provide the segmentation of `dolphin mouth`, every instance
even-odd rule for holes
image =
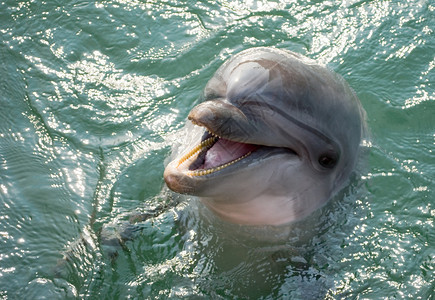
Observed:
[[[191,177],[196,177],[209,175],[215,173],[231,166],[250,156],[251,154],[264,146],[239,142],[234,141],[212,134],[207,128],[199,144],[194,147],[178,159],[176,163],[176,168],[180,171]]]

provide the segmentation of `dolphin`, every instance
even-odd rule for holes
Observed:
[[[207,207],[222,219],[231,223],[250,225],[282,225],[303,219],[322,206],[344,186],[356,164],[361,143],[365,130],[365,113],[356,95],[343,78],[307,57],[290,51],[273,48],[261,47],[242,51],[225,62],[208,82],[200,98],[201,102],[190,111],[188,118],[193,124],[200,126],[203,133],[196,145],[180,154],[166,166],[164,173],[165,182],[170,189],[178,193],[197,196]]]

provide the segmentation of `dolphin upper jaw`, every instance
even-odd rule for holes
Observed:
[[[219,99],[206,101],[194,107],[188,115],[188,119],[195,124],[204,127],[208,131],[217,136],[242,143],[252,144],[264,146],[286,148],[300,156],[312,162],[312,166],[320,172],[326,171],[315,163],[322,154],[328,153],[338,159],[342,152],[341,145],[332,138],[320,128],[311,127],[298,119],[310,120],[311,116],[307,115],[303,115],[298,118],[291,117],[291,112],[281,111],[276,107],[270,104],[264,107],[257,105],[259,101],[254,99],[252,100],[246,99],[244,107],[240,108],[225,99]],[[322,149],[321,152],[315,152],[314,149]]]
[[[224,137],[227,139],[244,143],[248,143],[252,140],[255,133],[259,131],[249,121],[246,115],[240,109],[223,99],[204,102],[194,107],[188,115],[188,119],[197,125],[205,127],[210,132],[217,136]]]

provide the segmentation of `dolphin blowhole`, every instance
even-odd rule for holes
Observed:
[[[253,225],[279,225],[302,219],[326,203],[345,184],[357,161],[359,149],[365,126],[365,113],[355,93],[342,78],[326,68],[299,54],[284,50],[262,47],[245,50],[226,61],[208,82],[201,97],[201,103],[194,107],[189,114],[188,119],[203,130],[203,135],[193,146],[188,144],[186,149],[167,165],[164,175],[168,187],[176,192],[200,197],[201,201],[221,218],[234,223]]]

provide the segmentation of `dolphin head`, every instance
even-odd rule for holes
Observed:
[[[177,192],[198,196],[209,208],[224,219],[234,223],[258,225],[280,225],[301,219],[326,203],[344,184],[355,166],[364,129],[364,112],[356,95],[342,78],[311,60],[293,52],[270,48],[253,48],[235,55],[220,67],[204,89],[201,103],[192,109],[188,117],[191,122],[202,127],[204,133],[198,145],[169,163],[164,172],[164,178],[169,188]]]

